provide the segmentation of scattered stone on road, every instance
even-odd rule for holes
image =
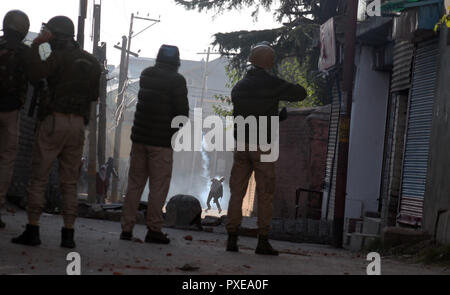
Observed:
[[[121,227],[119,222],[79,218],[76,223],[75,240],[77,244],[77,249],[60,249],[60,231],[63,224],[62,216],[50,215],[41,217],[41,245],[37,247],[20,246],[10,243],[11,239],[21,233],[26,222],[26,213],[18,209],[15,214],[2,210],[2,217],[7,224],[5,229],[0,230],[0,275],[5,274],[65,275],[68,264],[67,255],[71,252],[78,252],[81,257],[81,274],[86,275],[162,275],[167,274],[180,275],[193,271],[199,275],[307,275],[365,275],[368,264],[365,255],[361,255],[326,245],[272,241],[272,245],[281,252],[279,257],[255,255],[256,239],[251,237],[239,237],[240,253],[225,252],[227,235],[220,233],[210,233],[202,231],[191,231],[168,228],[163,229],[171,240],[170,244],[164,246],[142,242],[147,231],[146,225],[136,225],[134,230],[135,242],[120,240]],[[384,257],[381,262],[382,274],[426,275],[439,274],[450,274],[449,270],[442,267],[408,263]],[[192,241],[186,243],[185,236],[192,236]]]

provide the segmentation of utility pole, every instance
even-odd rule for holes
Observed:
[[[135,37],[154,25],[160,22],[160,20],[152,19],[136,16],[132,12],[130,22],[129,37],[123,36],[122,39],[122,47],[115,46],[113,47],[122,51],[121,58],[118,95],[117,106],[122,109],[117,111],[119,111],[119,116],[115,132],[114,155],[114,168],[119,174],[120,158],[121,130],[122,128],[123,116],[125,108],[125,105],[122,106],[125,92],[126,92],[126,82],[128,78],[128,71],[130,55],[138,57],[138,54],[131,52],[131,40]],[[138,34],[133,35],[133,31],[134,19],[149,21],[154,22],[144,29],[137,33]],[[113,178],[112,187],[111,198],[113,202],[119,200],[118,192],[119,178]]]
[[[101,120],[97,124],[97,111],[98,101],[91,102],[90,111],[89,136],[88,177],[88,203],[96,203],[96,179],[97,167],[104,162],[104,155],[103,160],[96,154],[103,148],[104,151],[105,142],[100,142],[101,133],[98,134],[99,143],[97,139],[98,124],[103,123]],[[93,21],[93,54],[102,65],[104,67],[106,60],[106,44],[103,43],[101,48],[98,45],[100,38],[101,14],[101,4],[94,4]],[[106,72],[103,67],[99,89],[99,97],[101,105],[106,103]],[[99,163],[97,165],[97,158]],[[106,128],[106,122],[104,122]]]
[[[211,52],[209,46],[207,52],[207,57],[204,68],[203,79],[202,89],[201,100],[201,104],[200,106],[202,109],[207,85],[208,73],[208,66]]]
[[[85,20],[87,16],[87,10],[88,0],[80,0],[79,3],[79,10],[78,25],[77,40],[81,48],[84,48],[84,42],[85,24]]]
[[[219,54],[221,53],[217,52],[212,53],[210,47],[208,47],[207,52],[200,53],[196,53],[200,55],[205,55],[206,53],[206,60],[204,68],[203,77],[202,87],[201,100],[200,106],[201,110],[203,108],[204,100],[206,93],[207,87],[208,71],[208,67],[211,53],[212,54]],[[196,165],[196,153],[194,150],[193,155],[191,169],[190,179],[189,186],[189,192],[192,193],[192,190]],[[197,108],[198,107],[197,103],[197,99],[195,102],[195,107]],[[216,152],[216,157],[217,155],[217,150]],[[194,115],[195,117],[195,113],[194,111]]]
[[[357,19],[358,0],[347,0],[347,27],[345,37],[344,62],[343,100],[341,107],[341,116],[339,124],[339,141],[337,170],[336,191],[333,226],[333,243],[335,247],[341,248],[343,244],[344,225],[345,217],[345,209],[347,182],[348,158],[351,114],[353,94],[354,64],[356,39]]]
[[[102,42],[99,47],[100,38],[101,16],[101,1],[100,4],[94,4],[94,13],[93,32],[94,30],[93,39],[93,51],[94,55],[102,66],[102,73],[100,81],[99,98],[98,130],[98,142],[97,149],[98,165],[99,167],[106,162],[105,147],[106,149],[106,94],[107,96],[106,90],[107,84],[106,77],[107,73],[106,64],[106,43]],[[96,120],[96,116],[90,119],[92,120]]]
[[[123,35],[122,40],[120,69],[119,80],[118,94],[117,103],[117,108],[121,107],[123,101],[125,89],[125,84],[127,79],[127,75],[125,62],[127,54],[127,37]],[[123,113],[120,112],[116,123],[114,143],[114,167],[118,172],[120,156],[120,151],[121,131],[122,127]],[[118,200],[117,189],[118,185],[118,181],[117,177],[113,178],[112,186],[111,201],[116,203]]]
[[[88,170],[88,202],[94,203],[96,199],[96,174],[97,170],[96,165],[96,148],[97,144],[96,131],[97,126],[96,117],[96,103],[92,103],[90,109],[91,113],[90,117],[89,134],[88,140],[89,142]],[[88,0],[80,0],[80,8],[78,21],[78,25],[77,40],[82,50],[84,47],[85,22],[87,15],[87,10]]]
[[[106,115],[107,105],[106,96],[107,98],[107,77],[108,71],[106,67],[106,53],[107,48],[106,43],[102,42],[100,47],[98,47],[99,59],[103,67],[100,81],[99,102],[99,112],[98,135],[98,162],[100,166],[106,163],[106,139],[107,119]]]

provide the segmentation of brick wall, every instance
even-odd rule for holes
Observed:
[[[277,181],[277,187],[274,202],[274,218],[293,219],[296,217],[296,190],[299,188],[314,190],[322,190],[324,178],[327,148],[328,135],[329,107],[322,107],[300,110],[290,111],[288,120],[280,123],[280,156],[276,165]],[[300,205],[298,217],[308,217],[299,215],[306,213],[308,198],[315,209],[320,210],[321,204],[321,200],[318,195],[310,194],[301,194],[299,205]]]

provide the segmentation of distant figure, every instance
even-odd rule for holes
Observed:
[[[109,157],[105,165],[102,165],[106,168],[105,172],[106,174],[105,191],[104,196],[105,194],[105,198],[107,198],[109,186],[110,186],[110,182],[112,175],[117,178],[119,178],[119,175],[117,171],[115,170],[114,165],[114,161],[112,157]]]
[[[100,204],[104,204],[105,202],[107,190],[108,190],[109,180],[107,177],[107,169],[106,165],[102,165],[99,172],[97,172],[96,179],[96,189],[97,203]]]
[[[79,169],[80,176],[78,186],[78,192],[81,193],[87,194],[88,192],[88,178],[87,159],[84,157],[82,157],[81,160],[80,171]]]
[[[120,177],[119,176],[117,172],[114,167],[114,161],[112,157],[109,157],[105,165],[106,169],[106,174],[109,179],[110,179],[112,174],[116,177]]]
[[[219,215],[222,211],[220,204],[220,200],[223,196],[223,187],[222,183],[226,179],[223,177],[219,180],[215,178],[211,179],[211,183],[212,182],[209,194],[207,201],[207,204],[208,208],[206,210],[207,213],[211,208],[210,203],[212,199],[213,199],[218,209],[219,213]]]

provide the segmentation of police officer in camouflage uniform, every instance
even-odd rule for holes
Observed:
[[[56,16],[44,25],[41,33],[34,41],[31,48],[31,66],[30,77],[35,81],[46,77],[49,90],[49,97],[40,102],[39,111],[40,124],[38,130],[36,142],[33,153],[32,170],[27,207],[28,221],[25,232],[20,236],[12,240],[13,243],[36,246],[41,243],[39,235],[39,221],[45,201],[44,197],[52,164],[58,158],[60,165],[59,171],[63,203],[62,213],[64,221],[61,237],[61,247],[74,248],[74,225],[78,210],[77,191],[77,184],[79,177],[85,134],[85,127],[88,123],[91,103],[98,100],[99,92],[99,83],[101,72],[101,66],[95,57],[81,49],[74,39],[74,24],[70,19],[64,16]],[[46,42],[50,44],[52,52],[46,61],[42,61],[39,55],[39,45]]]
[[[29,55],[29,48],[23,42],[28,32],[30,24],[28,17],[24,12],[17,10],[11,10],[5,16],[3,22],[3,28],[4,34],[0,39],[0,145],[0,209],[4,205],[14,169],[14,164],[18,148],[19,122],[19,113],[25,100],[27,93],[28,83],[26,73],[27,60]],[[2,221],[0,215],[0,228],[4,228],[6,224]]]

